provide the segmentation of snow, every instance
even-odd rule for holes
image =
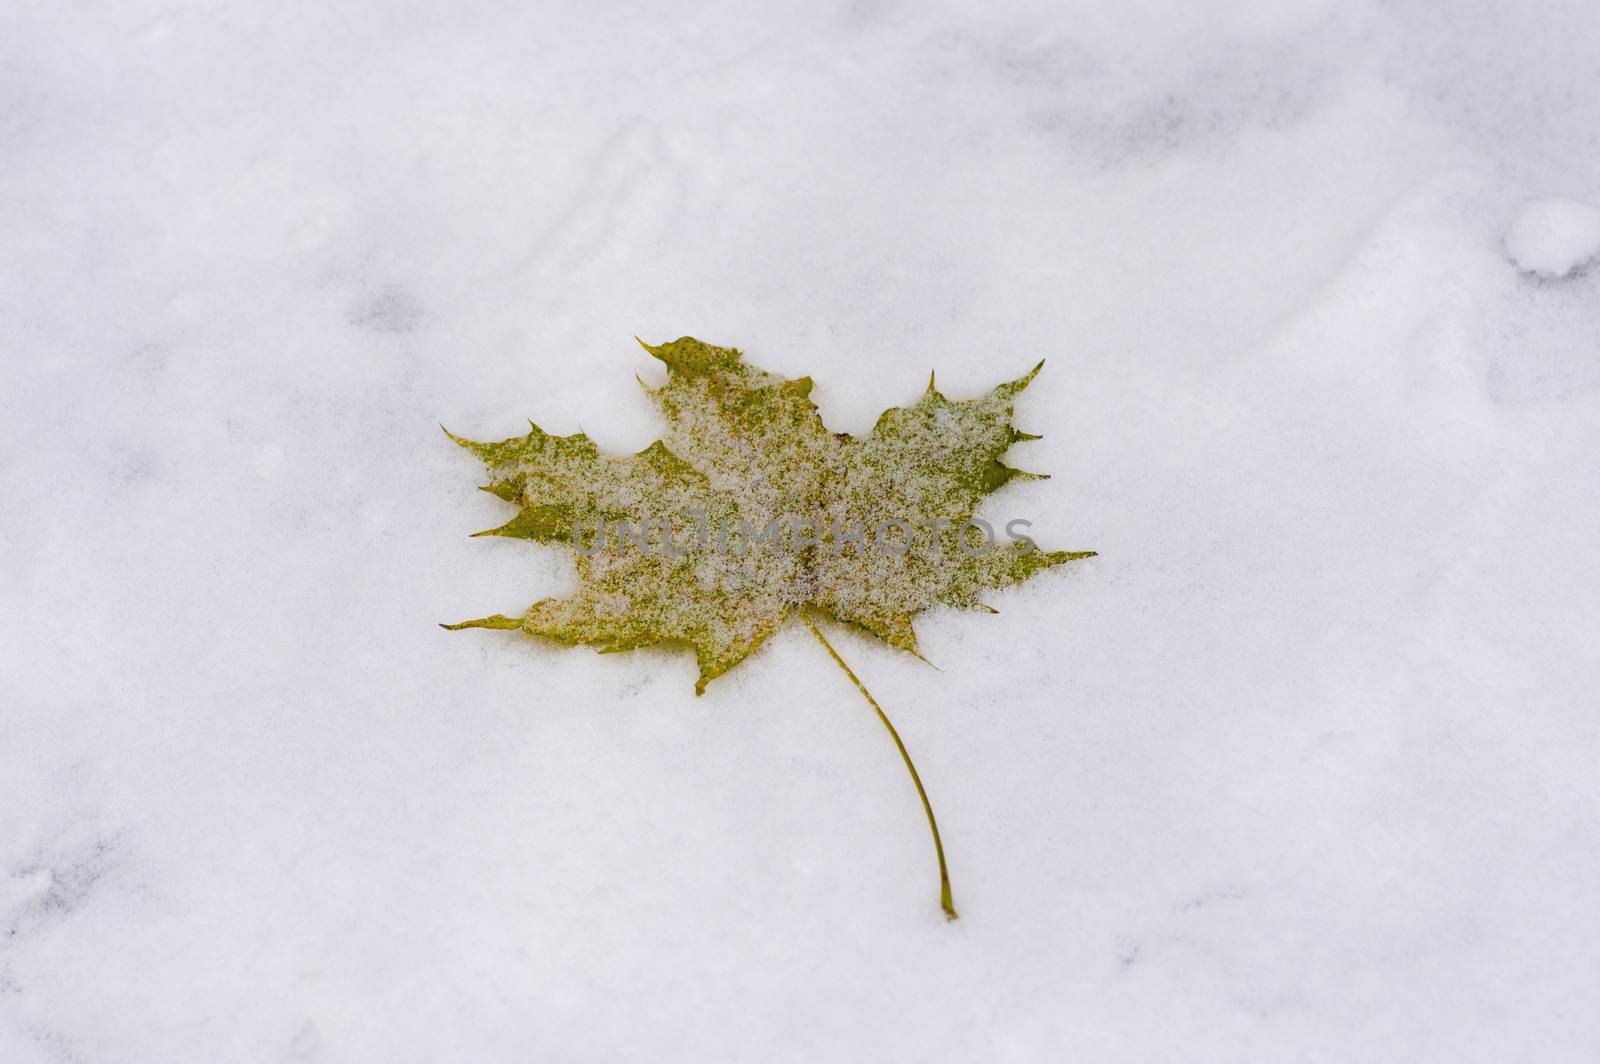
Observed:
[[[71,5],[19,0],[0,13],[0,1062],[933,1060],[1590,1062],[1600,1055],[1600,713],[1600,491],[1600,277],[1573,204],[1600,204],[1600,9],[1591,4],[1425,3],[811,4],[308,3]],[[921,807],[878,721],[803,628],[793,625],[697,700],[688,653],[590,654],[435,623],[510,611],[572,587],[571,561],[528,543],[466,536],[507,516],[438,423],[478,439],[583,429],[610,451],[639,450],[661,433],[633,376],[653,369],[634,342],[689,335],[742,348],[772,371],[811,376],[828,426],[858,433],[927,384],[962,399],[1049,360],[1018,405],[1016,464],[1054,479],[1007,486],[984,516],[1029,519],[1040,545],[1101,555],[995,598],[1000,615],[937,613],[918,622],[927,665],[844,632],[829,636],[897,722],[940,814],[961,921],[944,922]]]
[[[1558,197],[1535,199],[1516,209],[1506,236],[1506,248],[1513,262],[1525,272],[1547,278],[1563,278],[1600,256],[1600,210],[1590,205]]]

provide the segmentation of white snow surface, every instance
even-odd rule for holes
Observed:
[[[1600,272],[1542,285],[1506,257],[1518,204],[1549,197],[1600,203],[1600,6],[1506,2],[732,3],[8,2],[0,23],[0,1062],[1002,1061],[1594,1062],[1600,1045]],[[829,427],[859,433],[938,373],[942,391],[964,397],[1049,360],[1020,403],[1018,465],[1054,475],[997,493],[985,515],[1029,518],[1043,546],[1102,553],[995,597],[998,616],[940,611],[918,622],[930,666],[844,632],[834,642],[899,723],[940,813],[962,920],[943,921],[921,807],[880,724],[797,624],[696,699],[690,654],[664,650],[605,656],[435,623],[521,609],[575,581],[560,551],[466,534],[509,516],[438,424],[478,438],[584,429],[609,450],[641,449],[660,432],[633,376],[658,371],[633,342],[688,335],[736,346],[774,372],[811,375]]]
[[[1564,278],[1600,255],[1600,210],[1590,205],[1558,197],[1533,200],[1517,208],[1506,237],[1507,250],[1513,261],[1524,271],[1545,278]]]

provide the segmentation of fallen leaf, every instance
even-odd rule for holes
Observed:
[[[746,658],[790,617],[797,614],[866,697],[896,741],[925,806],[939,856],[942,907],[955,917],[937,822],[914,766],[889,718],[825,638],[808,610],[847,623],[903,651],[919,654],[912,617],[936,605],[988,610],[979,596],[1093,552],[1044,552],[1027,539],[1002,542],[974,516],[983,498],[1013,479],[1034,477],[1000,461],[1012,444],[1033,438],[1011,426],[1014,401],[1043,365],[972,400],[951,401],[930,384],[914,405],[885,410],[870,433],[860,438],[827,431],[810,396],[811,378],[786,379],[745,363],[740,352],[687,338],[644,349],[667,365],[667,383],[649,392],[668,425],[665,437],[634,455],[606,455],[584,434],[555,437],[533,425],[527,435],[487,444],[451,437],[485,461],[491,479],[484,489],[520,507],[508,523],[481,533],[565,544],[575,551],[580,585],[575,595],[539,600],[520,617],[493,615],[444,627],[508,629],[613,653],[661,643],[692,646],[700,666],[696,692]]]

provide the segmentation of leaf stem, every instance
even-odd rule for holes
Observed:
[[[949,920],[956,920],[958,915],[953,905],[952,891],[942,842],[933,809],[917,770],[905,745],[887,714],[811,619],[802,611],[799,616],[840,668],[853,683],[874,710],[896,745],[920,797],[932,835],[939,867],[941,907]]]

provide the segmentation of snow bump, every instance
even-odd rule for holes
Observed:
[[[1564,198],[1554,197],[1533,200],[1523,203],[1514,214],[1505,238],[1506,250],[1512,262],[1525,272],[1547,279],[1558,279],[1570,276],[1600,255],[1600,210],[1588,204]]]

